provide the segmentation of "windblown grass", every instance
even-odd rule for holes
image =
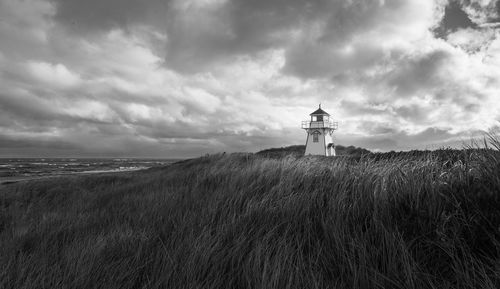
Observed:
[[[282,158],[270,158],[249,154],[218,155],[180,162],[165,168],[124,174],[64,178],[22,183],[1,187],[0,199],[0,288],[500,288],[500,159],[498,142],[492,139],[493,148],[392,155],[364,156],[359,159],[287,156]]]

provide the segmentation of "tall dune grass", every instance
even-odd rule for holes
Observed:
[[[165,168],[124,174],[64,178],[22,183],[1,187],[0,199],[0,288],[500,288],[500,166],[499,143],[492,138],[490,147],[485,149],[448,150],[419,154],[375,155],[353,158],[295,157],[270,158],[249,154],[217,155],[180,162]]]

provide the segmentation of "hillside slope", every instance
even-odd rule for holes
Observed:
[[[299,157],[304,155],[305,151],[305,145],[293,145],[285,147],[277,148],[273,148],[260,151],[255,154],[269,157],[283,157],[287,155],[291,155]],[[363,148],[356,147],[352,146],[348,146],[346,147],[338,144],[335,148],[337,156],[355,156],[357,157],[371,153],[370,151]]]
[[[287,156],[280,159],[248,154],[218,155],[179,162],[164,168],[139,172],[97,176],[74,177],[27,182],[2,187],[0,198],[0,288],[498,288],[500,283],[500,157],[496,150],[466,150],[455,152],[458,158],[444,160],[431,151],[420,155],[372,159],[361,159]]]

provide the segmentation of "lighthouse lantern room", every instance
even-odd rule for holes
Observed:
[[[321,109],[321,103],[317,110],[310,114],[311,118],[310,120],[304,121],[302,123],[302,129],[306,129],[307,135],[305,155],[313,155],[336,156],[335,147],[332,138],[333,133],[338,127],[337,122],[330,121],[330,115],[326,112]]]

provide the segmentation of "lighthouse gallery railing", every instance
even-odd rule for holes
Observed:
[[[302,127],[303,129],[316,128],[326,128],[335,129],[335,131],[338,127],[338,123],[337,122],[323,121],[302,121]]]

